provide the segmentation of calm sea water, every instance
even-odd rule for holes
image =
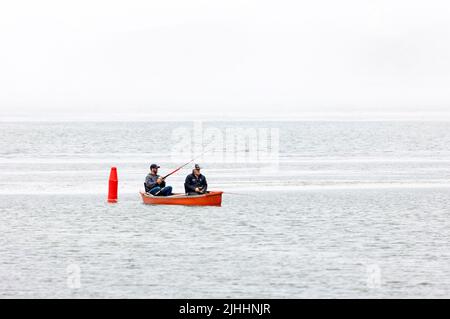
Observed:
[[[193,126],[188,122],[170,122],[46,123],[42,122],[0,123],[0,297],[177,297],[253,297],[450,297],[450,122],[202,122],[204,129],[213,128],[225,132],[227,128],[270,128],[279,130],[279,145],[276,164],[261,162],[219,162],[205,156],[197,161],[204,166],[210,189],[225,190],[222,207],[149,206],[142,204],[138,193],[151,162],[159,163],[163,174],[191,159],[171,156],[174,142],[171,137],[176,128]],[[110,166],[117,166],[119,174],[119,203],[113,206],[105,203]],[[167,181],[180,192],[184,178],[190,169],[184,169]]]

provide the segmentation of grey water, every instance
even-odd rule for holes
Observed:
[[[450,226],[449,215],[450,193],[450,122],[388,121],[384,122],[342,121],[212,121],[202,123],[204,128],[214,128],[224,132],[228,128],[266,128],[279,130],[279,145],[275,162],[269,163],[261,161],[225,162],[204,156],[198,159],[208,180],[209,188],[224,191],[222,207],[151,206],[142,204],[139,193],[150,162],[161,164],[161,173],[166,173],[191,159],[171,155],[174,143],[173,132],[178,128],[194,126],[188,122],[1,122],[0,142],[0,298],[158,297],[179,298],[259,297],[278,298],[363,298],[450,297]],[[105,203],[110,166],[117,166],[119,174],[119,202],[113,205]],[[167,180],[177,191],[182,191],[183,178],[191,171],[189,166]]]

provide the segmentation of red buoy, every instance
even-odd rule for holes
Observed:
[[[109,181],[108,200],[108,202],[112,203],[116,203],[118,199],[118,184],[117,169],[116,167],[112,167],[110,172]]]

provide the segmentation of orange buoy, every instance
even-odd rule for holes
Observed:
[[[117,169],[116,167],[112,167],[110,172],[109,181],[108,198],[108,202],[111,203],[116,203],[118,199],[118,184]]]

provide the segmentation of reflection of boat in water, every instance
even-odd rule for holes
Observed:
[[[178,205],[201,206],[221,206],[222,196],[223,192],[219,191],[212,191],[205,194],[193,195],[187,195],[183,193],[174,194],[170,196],[156,196],[146,193],[140,192],[143,200],[144,204],[163,205]]]

